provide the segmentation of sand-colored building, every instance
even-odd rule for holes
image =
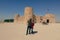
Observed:
[[[55,16],[52,14],[47,14],[43,17],[43,21],[45,18],[45,21],[51,23],[55,23]]]
[[[21,23],[19,22],[26,23],[27,23],[27,21],[31,18],[37,23],[47,22],[51,23],[55,23],[55,16],[53,14],[49,13],[44,16],[40,16],[34,15],[33,8],[31,7],[26,7],[24,10],[24,15],[22,16],[18,15],[20,14],[15,15],[14,20],[15,23],[19,23],[17,22]]]

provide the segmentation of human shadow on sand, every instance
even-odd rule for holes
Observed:
[[[38,33],[38,31],[33,31],[32,34],[34,34]]]

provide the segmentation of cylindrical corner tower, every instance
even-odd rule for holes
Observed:
[[[32,7],[26,7],[24,11],[25,22],[27,22],[31,17],[32,19],[33,14],[33,10]]]

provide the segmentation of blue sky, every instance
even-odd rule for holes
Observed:
[[[60,0],[0,0],[0,19],[4,19],[13,18],[15,14],[20,14],[22,16],[24,13],[24,8],[27,6],[31,6],[33,8],[34,12],[34,14],[39,15],[45,15],[47,11],[48,8],[50,10],[47,12],[55,14],[56,20],[60,22]]]

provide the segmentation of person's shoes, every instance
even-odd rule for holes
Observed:
[[[30,32],[29,34],[31,34]]]
[[[33,34],[33,30],[31,33]]]

